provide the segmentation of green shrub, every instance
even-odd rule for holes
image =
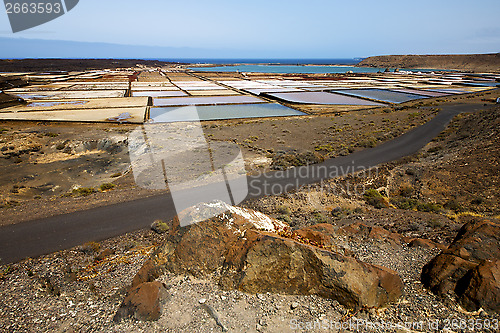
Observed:
[[[322,145],[318,145],[314,147],[315,151],[320,151],[331,152],[335,150],[335,148],[330,144],[324,144]]]
[[[314,212],[313,215],[312,219],[315,224],[323,223],[327,223],[328,221],[328,219],[320,212]]]
[[[0,280],[3,280],[7,275],[13,271],[12,266],[8,265],[6,265],[0,268]]]
[[[170,227],[167,223],[162,221],[163,220],[155,220],[151,226],[151,229],[157,233],[160,234],[167,233],[165,232],[169,231]]]
[[[399,195],[403,197],[410,197],[413,193],[413,188],[411,185],[407,184],[403,185],[402,185],[399,190]]]
[[[434,203],[424,203],[419,201],[415,199],[407,198],[391,198],[391,203],[395,206],[400,209],[409,210],[416,210],[424,212],[429,212],[438,213],[442,209],[441,205]]]
[[[443,207],[441,205],[434,203],[419,203],[418,207],[417,205],[417,210],[419,211],[428,212],[437,213],[442,210]]]
[[[115,186],[114,184],[110,183],[103,183],[105,184],[101,184],[99,188],[101,192],[103,192],[114,188]]]
[[[277,217],[277,219],[282,221],[288,224],[290,224],[292,222],[292,218],[288,215],[281,215]]]
[[[452,200],[454,199],[448,201],[444,204],[444,208],[451,210],[455,212],[459,212],[463,210],[462,206],[455,200]]]
[[[417,207],[419,203],[418,200],[414,199],[406,198],[391,198],[391,203],[395,206],[400,209],[409,210],[416,210]]]
[[[79,188],[73,189],[72,194],[78,196],[87,196],[93,193],[97,192],[94,188],[90,187],[86,188],[85,187],[81,187]]]
[[[373,189],[370,189],[366,190],[363,196],[366,203],[376,208],[385,208],[389,207],[389,204],[387,198],[383,197],[377,190]]]
[[[320,163],[324,161],[324,159],[319,153],[307,151],[302,153],[293,150],[291,151],[279,151],[273,154],[271,166],[271,169],[278,170],[285,170],[292,167],[301,166]]]
[[[372,148],[376,146],[377,142],[376,138],[372,137],[370,138],[369,138],[360,142],[359,145],[360,146],[366,148]]]
[[[276,212],[280,214],[286,215],[290,215],[291,213],[291,211],[289,207],[285,205],[281,205],[276,208]]]

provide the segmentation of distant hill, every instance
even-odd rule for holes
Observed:
[[[478,72],[500,72],[500,53],[494,54],[481,54],[459,55],[393,55],[375,56],[367,58],[360,62],[357,66],[362,67],[408,68],[435,69],[451,69]]]
[[[96,69],[110,69],[134,67],[138,64],[153,67],[161,67],[171,63],[169,62],[153,60],[127,59],[0,59],[0,71],[7,72],[37,72],[41,71],[45,72],[56,71],[80,71]]]

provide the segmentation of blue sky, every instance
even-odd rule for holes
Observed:
[[[285,1],[269,0],[244,1],[232,0],[192,1],[138,0],[80,0],[79,4],[67,14],[55,20],[24,32],[12,34],[5,10],[0,10],[0,38],[21,38],[113,43],[120,44],[200,49],[199,58],[205,57],[203,49],[211,56],[222,58],[229,54],[250,55],[254,57],[287,58],[328,58],[361,57],[383,54],[486,53],[500,52],[500,0],[456,1],[423,0],[419,1],[390,0],[364,1],[289,0]]]

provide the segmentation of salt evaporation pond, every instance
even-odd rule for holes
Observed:
[[[182,121],[215,120],[229,119],[248,118],[271,117],[306,115],[304,113],[278,104],[270,103],[265,104],[250,104],[228,105],[191,106],[183,107],[152,107],[150,110],[150,118],[155,122],[178,122]]]
[[[401,103],[413,100],[427,98],[426,96],[407,93],[393,91],[380,89],[346,89],[342,90],[334,90],[333,92],[350,95],[351,96],[362,97],[371,99],[381,101],[392,103]]]

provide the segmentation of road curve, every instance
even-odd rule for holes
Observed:
[[[87,210],[30,221],[0,227],[0,264],[16,262],[28,257],[34,257],[73,247],[89,241],[98,241],[148,227],[154,219],[171,219],[176,213],[170,193],[152,197],[95,208]],[[370,149],[366,149],[346,156],[328,160],[320,164],[304,167],[295,168],[280,172],[275,172],[248,178],[249,188],[247,199],[279,194],[307,184],[317,183],[326,178],[330,178],[376,166],[413,154],[423,147],[442,131],[455,115],[464,112],[473,112],[485,107],[481,104],[456,104],[446,106],[430,121],[392,140]],[[184,195],[187,201],[195,199],[188,190]],[[195,193],[203,193],[203,188],[197,188]]]

